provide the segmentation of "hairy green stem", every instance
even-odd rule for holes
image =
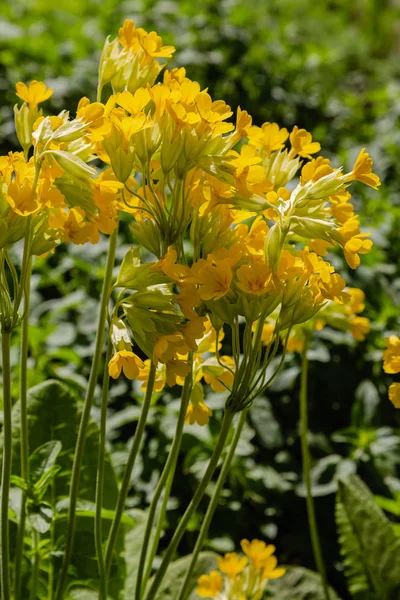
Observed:
[[[108,253],[101,296],[94,355],[84,404],[82,412],[74,456],[69,497],[68,524],[66,543],[62,565],[58,579],[54,600],[62,600],[67,577],[68,569],[72,554],[76,522],[76,509],[79,491],[80,477],[87,432],[94,395],[97,382],[103,349],[109,294],[112,282],[112,274],[115,261],[115,255],[118,237],[118,226],[110,237]]]
[[[29,258],[26,274],[26,282],[24,300],[24,314],[22,322],[21,335],[20,360],[20,448],[21,476],[28,485],[29,482],[29,438],[27,408],[27,366],[29,346],[29,327],[30,305],[30,283],[32,268],[32,257]],[[21,500],[20,515],[18,527],[16,548],[15,565],[15,577],[14,590],[15,600],[19,600],[21,592],[21,570],[24,547],[26,516],[26,494],[23,490]]]
[[[221,471],[208,506],[206,514],[202,523],[192,555],[191,561],[179,594],[178,600],[184,600],[189,593],[188,586],[197,562],[200,553],[205,541],[212,520],[220,498],[221,493],[231,466],[231,465],[241,433],[245,424],[248,410],[246,408],[241,414],[232,439],[230,446],[223,463]]]
[[[104,368],[101,407],[101,412],[99,434],[99,448],[95,500],[95,537],[96,553],[100,579],[99,600],[107,600],[107,575],[105,565],[103,549],[102,514],[103,502],[104,476],[106,449],[106,428],[108,403],[109,383],[108,363],[111,357],[112,351],[112,347],[111,336],[109,336],[106,358]]]
[[[173,558],[179,543],[184,534],[189,521],[193,513],[197,508],[206,491],[206,490],[217,467],[229,433],[234,415],[232,412],[225,411],[223,420],[217,443],[205,473],[197,488],[195,493],[178,526],[167,549],[163,560],[156,574],[152,585],[146,597],[146,600],[154,600],[164,577],[168,567]]]
[[[139,451],[145,428],[152,397],[156,374],[156,367],[152,362],[151,364],[145,396],[142,407],[140,416],[132,443],[118,497],[115,511],[107,542],[105,557],[105,563],[107,574],[109,573],[112,561],[114,548],[127,497],[129,491],[131,476],[137,455]]]
[[[3,392],[3,409],[4,413],[3,422],[3,450],[1,484],[1,508],[0,531],[0,550],[1,568],[0,566],[2,600],[10,600],[11,596],[10,583],[9,548],[9,522],[8,518],[9,504],[10,481],[12,462],[12,427],[11,412],[12,408],[11,397],[11,376],[10,353],[10,332],[2,332],[1,336],[2,348]]]
[[[165,465],[153,496],[149,509],[139,562],[135,600],[141,600],[144,593],[154,558],[157,549],[165,515],[166,506],[168,501],[170,488],[167,483],[172,483],[182,439],[186,414],[192,386],[192,369],[190,373],[186,378],[183,389],[179,414],[174,437],[170,451]],[[166,485],[162,506],[159,516],[154,542],[153,541],[148,562],[148,567],[145,571],[146,558],[154,521],[157,509],[162,492]]]
[[[308,444],[308,409],[307,405],[308,393],[308,360],[307,356],[308,344],[307,341],[303,350],[301,373],[300,396],[300,428],[303,470],[303,476],[306,488],[306,497],[307,509],[310,533],[315,562],[322,581],[326,600],[330,600],[324,562],[323,560],[316,519],[315,510],[311,486],[311,459]]]

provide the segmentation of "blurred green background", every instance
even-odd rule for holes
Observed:
[[[125,18],[133,18],[138,26],[158,31],[165,43],[178,47],[170,66],[186,66],[188,76],[208,88],[214,99],[223,98],[235,109],[239,105],[251,113],[256,124],[272,120],[290,129],[294,124],[307,128],[322,145],[324,155],[349,168],[361,147],[367,146],[383,184],[380,192],[355,186],[354,200],[366,229],[372,232],[375,246],[356,273],[350,272],[339,255],[334,257],[334,264],[351,285],[359,286],[368,294],[366,314],[371,320],[371,331],[365,342],[357,344],[347,335],[326,329],[317,335],[310,357],[310,445],[314,460],[313,485],[329,579],[343,597],[347,599],[334,522],[336,479],[342,472],[357,471],[375,493],[390,497],[400,493],[400,417],[387,398],[387,388],[392,379],[384,375],[381,366],[383,337],[398,332],[400,305],[400,201],[400,164],[398,159],[400,144],[400,2],[396,0],[338,0],[314,2],[307,0],[203,0],[201,4],[191,1],[47,0],[2,0],[0,11],[0,137],[3,154],[17,148],[12,117],[16,81],[44,80],[55,91],[46,111],[70,110],[73,115],[79,98],[85,95],[94,100],[99,56],[106,35],[114,36]],[[260,537],[275,542],[281,561],[314,568],[307,526],[298,432],[298,357],[292,356],[267,396],[255,403],[210,533],[209,547],[221,551],[232,550],[242,537]],[[93,317],[98,297],[106,241],[95,247],[59,249],[53,257],[35,262],[30,375],[31,386],[50,377],[62,378],[82,394],[88,375],[96,324]],[[150,418],[144,453],[134,472],[130,506],[144,508],[150,499],[172,438],[178,406],[178,389],[156,399]],[[221,413],[218,409],[208,428],[187,428],[169,512],[170,527],[164,544],[188,501],[211,453]],[[112,386],[108,431],[115,468],[121,472],[139,408],[140,390],[121,380]],[[179,551],[183,554],[191,552],[202,515],[201,511],[192,521]],[[223,395],[208,393],[208,403],[214,410],[223,407]],[[126,230],[121,238],[119,257],[123,256],[131,240]]]

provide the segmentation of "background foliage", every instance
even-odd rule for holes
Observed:
[[[376,494],[389,499],[400,491],[400,418],[386,397],[388,381],[380,366],[384,335],[397,331],[400,300],[399,173],[400,111],[400,4],[395,0],[336,0],[312,3],[307,0],[204,0],[201,4],[186,0],[57,0],[3,0],[0,10],[0,140],[2,154],[16,148],[13,126],[14,85],[18,81],[45,80],[55,91],[47,110],[74,109],[81,95],[95,96],[98,57],[105,35],[114,34],[126,16],[147,29],[156,29],[166,42],[177,46],[172,66],[186,65],[189,78],[197,79],[215,97],[248,110],[257,124],[271,120],[289,128],[296,124],[309,130],[322,143],[324,154],[350,166],[360,148],[367,145],[383,183],[380,193],[356,187],[355,202],[376,244],[354,277],[338,256],[335,263],[351,284],[363,288],[368,298],[366,314],[372,321],[372,330],[364,343],[357,344],[347,335],[327,329],[319,333],[310,356],[310,445],[314,460],[313,483],[318,519],[323,525],[323,546],[331,584],[346,599],[342,562],[339,554],[334,515],[337,476],[356,471]],[[314,568],[307,526],[298,432],[298,358],[292,356],[269,392],[254,404],[210,535],[209,550],[226,551],[237,547],[241,537],[263,537],[275,542],[282,562]],[[33,282],[31,351],[29,381],[31,386],[52,378],[61,379],[78,395],[85,388],[96,325],[95,314],[104,261],[105,243],[94,246],[59,248],[53,257],[36,260]],[[178,408],[177,390],[157,398],[152,409],[143,454],[133,473],[134,486],[128,502],[132,508],[144,508],[151,496],[171,442]],[[178,473],[169,508],[170,531],[187,503],[211,453],[221,411],[216,410],[209,428],[186,428]],[[108,430],[112,462],[119,474],[139,414],[140,389],[120,380],[112,386]],[[190,553],[202,517],[199,511],[180,547],[181,554]],[[208,404],[215,410],[223,407],[223,395],[209,393]],[[120,239],[119,258],[123,257],[131,241],[127,228]],[[399,519],[399,511],[392,511],[391,519]]]

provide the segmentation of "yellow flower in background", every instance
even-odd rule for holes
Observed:
[[[292,148],[290,154],[294,156],[298,155],[304,158],[311,158],[310,154],[314,154],[320,151],[321,147],[319,142],[312,142],[312,135],[304,129],[300,129],[295,125],[289,137]]]
[[[383,368],[386,373],[391,374],[400,373],[400,338],[395,335],[391,335],[385,340],[386,348],[383,354],[383,359],[384,363]]]
[[[272,340],[275,329],[275,324],[266,322],[265,324],[264,322],[262,333],[261,340],[263,344],[268,345],[271,341]],[[256,324],[254,324],[253,326],[254,330],[256,328]]]
[[[345,310],[354,313],[359,313],[364,311],[365,307],[365,293],[361,289],[357,288],[348,288],[347,291],[350,295],[350,301]]]
[[[244,538],[241,542],[241,546],[244,553],[248,556],[252,563],[255,569],[260,569],[264,567],[264,564],[267,559],[272,556],[276,549],[274,545],[268,545],[263,541],[256,539],[252,540],[251,542]]]
[[[131,380],[136,379],[140,373],[141,370],[144,369],[144,365],[141,359],[137,355],[130,351],[126,350],[121,350],[114,355],[109,362],[108,367],[110,377],[115,379],[119,377],[122,371],[127,378]]]
[[[370,330],[370,322],[368,318],[364,317],[354,317],[350,323],[350,332],[354,338],[358,341],[364,341],[366,337]]]
[[[177,358],[177,355],[186,355],[189,351],[182,333],[178,332],[177,333],[168,335],[160,336],[156,341],[153,352],[153,362],[155,365],[159,361],[166,363]]]
[[[390,400],[393,404],[395,408],[400,408],[400,383],[396,382],[393,382],[389,387],[389,398]]]
[[[367,152],[365,152],[365,148],[362,148],[357,158],[354,166],[352,171],[348,177],[348,181],[357,180],[366,185],[377,190],[381,183],[380,179],[377,175],[372,172],[373,161],[372,160]]]
[[[45,101],[51,97],[53,93],[53,88],[46,88],[45,83],[34,80],[28,86],[22,82],[18,82],[16,85],[16,95],[24,101],[31,105],[31,106],[35,106]]]
[[[196,592],[201,598],[216,598],[222,590],[223,584],[223,579],[221,574],[217,570],[212,570],[209,575],[202,575],[198,578]]]
[[[200,401],[201,402],[195,403],[191,402],[188,406],[185,419],[186,423],[192,425],[196,423],[202,426],[209,424],[209,419],[212,415],[212,411],[205,403]]]
[[[166,382],[166,368],[165,364],[159,363],[157,366],[154,387],[154,392],[159,392],[163,390],[165,386]],[[140,381],[144,381],[141,387],[142,391],[147,391],[147,384],[150,372],[151,362],[150,358],[144,361],[144,368],[140,370],[140,372],[136,378]]]
[[[263,572],[262,576],[264,580],[279,578],[283,576],[287,571],[283,568],[276,568],[279,560],[274,556],[269,556],[265,561],[263,567]]]
[[[223,392],[232,388],[234,377],[233,371],[235,366],[233,359],[229,356],[222,356],[218,362],[212,366],[203,365],[202,370],[204,379],[210,386],[214,392]]]
[[[230,553],[226,553],[223,557],[218,557],[218,566],[221,572],[227,575],[234,580],[244,569],[248,563],[248,559],[245,557],[240,557],[235,551]]]

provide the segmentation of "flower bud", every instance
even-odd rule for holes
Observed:
[[[50,154],[56,161],[60,167],[74,179],[85,181],[96,174],[96,170],[88,165],[75,155],[61,150],[52,150],[50,151],[46,151],[46,154]]]
[[[270,229],[265,239],[264,252],[265,260],[267,265],[270,269],[274,269],[277,265],[281,254],[283,245],[288,229],[287,227],[283,227],[280,222],[276,222]]]
[[[32,144],[33,125],[41,113],[37,105],[32,105],[30,106],[24,102],[20,109],[17,104],[14,107],[14,116],[16,132],[19,142],[25,153],[28,151]]]

